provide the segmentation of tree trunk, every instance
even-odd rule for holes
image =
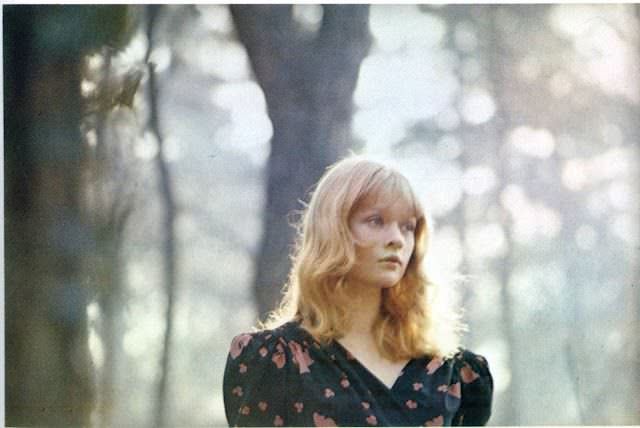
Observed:
[[[508,386],[502,395],[506,399],[502,406],[505,410],[504,423],[508,425],[517,425],[521,423],[518,411],[521,407],[519,381],[519,370],[517,358],[517,339],[513,309],[514,305],[510,290],[509,284],[515,264],[515,243],[513,239],[513,220],[509,212],[503,207],[502,212],[502,223],[504,227],[506,249],[504,258],[498,262],[498,276],[501,285],[500,294],[500,306],[504,337],[507,345],[507,353],[506,364],[509,368],[511,373],[511,379]],[[506,100],[504,82],[508,82],[508,77],[505,73],[507,59],[509,54],[501,42],[498,25],[497,14],[499,6],[486,6],[486,10],[489,14],[489,36],[488,73],[491,78],[491,83],[498,108],[493,122],[496,142],[497,173],[500,184],[497,194],[501,194],[507,185],[511,183],[513,174],[510,163],[510,152],[506,143],[506,136],[513,125],[507,109],[509,105]]]
[[[98,251],[102,257],[98,262],[102,267],[102,275],[97,279],[101,282],[102,292],[98,300],[101,310],[101,324],[100,333],[105,351],[98,395],[100,425],[104,427],[110,427],[114,425],[113,416],[119,400],[118,389],[118,372],[120,365],[120,357],[122,352],[123,318],[125,278],[124,280],[125,264],[122,254],[124,239],[124,230],[132,208],[130,204],[123,211],[113,210],[109,219],[110,223],[103,226],[104,230],[99,241]],[[124,200],[125,196],[120,195]]]
[[[123,329],[122,325],[123,291],[124,287],[122,254],[123,234],[121,229],[110,244],[111,259],[105,261],[107,270],[104,284],[110,286],[109,290],[102,295],[100,300],[101,314],[101,335],[105,350],[99,394],[100,412],[100,423],[102,427],[113,427],[114,410],[118,401],[117,385],[118,373],[122,348],[122,339]]]
[[[294,230],[289,223],[288,215],[301,207],[297,201],[304,199],[327,166],[346,154],[353,145],[350,128],[353,109],[352,96],[357,80],[360,65],[367,53],[371,42],[368,26],[369,7],[365,5],[324,5],[320,29],[313,35],[298,29],[292,20],[292,5],[231,5],[231,12],[239,38],[246,48],[257,81],[264,91],[269,115],[274,129],[267,167],[266,203],[262,237],[254,279],[254,290],[260,318],[275,307],[280,298],[280,289],[285,282],[290,268],[289,258],[294,240]]]
[[[92,284],[96,291],[100,312],[99,327],[98,331],[103,344],[104,354],[97,394],[97,405],[99,424],[103,427],[110,427],[114,425],[113,416],[118,398],[117,388],[119,360],[122,352],[122,336],[124,332],[122,322],[124,303],[123,299],[125,262],[122,258],[122,250],[124,239],[124,229],[133,207],[133,196],[126,190],[131,180],[131,175],[124,172],[133,169],[126,163],[131,161],[133,154],[124,152],[122,147],[128,143],[114,138],[109,131],[114,127],[111,116],[112,106],[99,107],[97,100],[89,99],[87,103],[83,132],[95,131],[95,146],[90,145],[87,140],[85,146],[83,187],[84,199],[83,208],[92,228],[96,231],[96,246],[90,257],[87,257],[85,282]],[[107,88],[112,72],[111,57],[114,53],[112,48],[106,48],[101,51],[104,62],[98,79],[87,71],[84,78],[95,80],[100,88]],[[113,99],[107,96],[102,98]]]
[[[462,22],[470,20],[469,8],[464,5],[448,5],[439,10],[439,15],[446,21],[447,29],[445,47],[457,56],[461,62],[469,55],[459,49],[456,44],[455,39],[456,27]],[[460,202],[451,216],[451,222],[458,231],[462,250],[462,259],[457,271],[466,278],[471,274],[472,267],[466,250],[467,230],[468,219],[467,210],[469,197],[463,189]],[[463,149],[458,158],[458,164],[464,173],[471,165],[472,156],[468,154],[474,147],[474,141],[477,131],[462,119],[455,132],[462,142]],[[460,105],[465,93],[467,86],[464,82],[463,72],[458,67],[453,73],[462,86],[452,105]],[[467,308],[472,296],[470,285],[465,279],[461,290],[460,303],[461,308]]]
[[[175,217],[176,213],[175,198],[171,175],[164,153],[163,139],[160,127],[158,92],[157,78],[153,64],[149,62],[150,55],[153,49],[153,34],[158,15],[161,9],[161,5],[149,5],[146,7],[148,48],[146,58],[148,66],[148,79],[149,130],[156,138],[158,146],[158,152],[155,160],[160,182],[160,196],[163,207],[163,220],[161,229],[164,233],[163,250],[163,280],[167,300],[165,310],[165,327],[160,368],[160,377],[157,388],[154,415],[154,426],[166,426],[169,405],[167,397],[172,349],[173,323],[177,282]]]
[[[628,289],[628,321],[629,330],[628,334],[630,345],[627,352],[629,358],[631,375],[630,377],[631,381],[630,406],[631,414],[636,416],[627,421],[630,424],[640,424],[640,245],[637,245],[633,253],[634,261],[630,278],[631,283]],[[640,186],[640,158],[636,164],[636,186]],[[640,157],[640,143],[638,143],[638,125],[636,125],[634,135],[636,135],[636,154]],[[634,9],[636,18],[640,24],[640,4],[635,4]],[[635,108],[635,118],[640,118],[640,108]],[[636,197],[640,196],[640,189],[636,189]],[[637,223],[639,212],[637,209],[635,213]],[[636,47],[640,52],[640,44]],[[635,28],[640,28],[637,23]],[[640,235],[638,240],[640,243]]]
[[[79,188],[82,152],[80,135],[81,107],[80,87],[82,54],[88,48],[96,47],[122,32],[127,7],[29,6],[4,6],[4,79],[5,95],[6,239],[6,421],[7,425],[87,426],[94,401],[93,369],[88,349],[86,308],[90,292],[82,284],[82,255],[90,248],[94,235],[80,214]],[[63,31],[49,32],[52,27]]]

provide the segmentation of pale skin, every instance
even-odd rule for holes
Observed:
[[[349,221],[349,226],[356,242],[356,264],[346,279],[349,286],[358,293],[351,310],[351,327],[338,342],[345,348],[363,365],[389,388],[393,386],[401,371],[409,360],[390,361],[382,356],[374,342],[371,330],[380,307],[383,288],[394,287],[403,276],[414,249],[416,220],[410,206],[401,198],[391,202],[368,197],[359,203]],[[396,261],[385,261],[392,256],[398,257]]]

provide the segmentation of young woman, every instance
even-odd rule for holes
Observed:
[[[423,270],[428,231],[424,212],[406,178],[392,168],[358,157],[351,157],[335,163],[320,180],[303,217],[293,264],[282,305],[262,330],[233,338],[224,376],[224,397],[227,420],[231,426],[389,426],[485,425],[490,415],[493,383],[485,358],[458,348],[458,330],[455,323],[439,320],[433,307],[432,288]]]

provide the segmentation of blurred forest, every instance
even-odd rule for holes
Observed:
[[[5,225],[5,424],[21,426],[226,426],[222,401],[222,376],[231,337],[250,328],[277,301],[288,270],[294,229],[289,225],[326,166],[352,150],[389,163],[405,173],[417,189],[435,225],[427,266],[453,304],[465,307],[465,346],[488,357],[495,381],[493,425],[640,425],[640,299],[639,228],[640,6],[631,4],[559,5],[172,5],[3,6]]]

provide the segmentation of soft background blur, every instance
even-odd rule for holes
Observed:
[[[495,380],[493,425],[640,424],[640,284],[638,211],[640,87],[639,5],[550,5],[362,6],[235,6],[216,5],[120,6],[4,6],[6,417],[7,425],[187,426],[226,425],[222,401],[222,374],[231,337],[252,327],[258,315],[271,307],[286,274],[292,229],[287,225],[326,165],[351,150],[393,164],[410,178],[432,216],[436,228],[427,264],[455,305],[466,307],[464,345],[488,358]]]

